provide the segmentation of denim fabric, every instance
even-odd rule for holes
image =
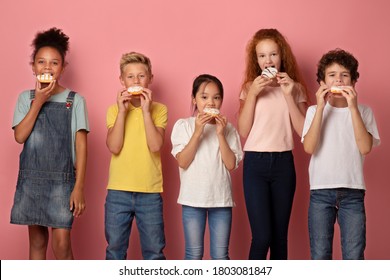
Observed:
[[[252,234],[252,240],[249,255],[249,259],[266,259],[268,251],[270,251],[270,259],[287,259],[288,255],[287,250],[287,246],[288,228],[295,190],[296,182],[296,178],[293,155],[290,150],[285,152],[245,152],[243,171],[243,177],[245,201]]]
[[[133,219],[135,218],[140,237],[141,247],[143,258],[147,260],[159,259],[161,260],[165,259],[163,252],[165,245],[165,241],[163,215],[163,202],[160,193],[143,193],[120,191],[112,190],[108,190],[105,206],[105,234],[108,245],[106,249],[106,259],[111,260],[126,260]]]
[[[351,260],[352,259],[364,259],[364,252],[366,244],[366,219],[364,202],[365,190],[339,188],[337,189],[331,189],[311,190],[310,195],[309,215],[308,217],[311,253],[311,258],[316,259],[327,260],[332,259],[332,252],[334,232],[334,225],[337,219],[340,228],[342,255],[343,259]]]
[[[210,208],[203,208],[193,207],[182,205],[182,216],[185,238],[185,260],[200,260],[203,258],[204,250],[204,236],[206,225],[206,221],[208,218],[210,237],[210,255],[213,260],[229,260],[229,246],[232,218],[232,207]]]
[[[75,174],[73,164],[71,145],[72,141],[71,124],[72,106],[67,106],[66,102],[46,102],[42,107],[37,118],[33,129],[25,143],[20,158],[18,182],[17,184],[14,203],[11,213],[11,223],[29,225],[39,225],[49,227],[70,229],[72,227],[73,219],[72,213],[69,209],[70,196],[75,184]],[[68,100],[72,101],[75,93],[71,91],[68,96]],[[32,98],[35,91],[31,91]]]

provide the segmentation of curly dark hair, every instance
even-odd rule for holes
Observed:
[[[55,27],[51,28],[51,29],[37,33],[32,43],[33,51],[31,57],[33,62],[36,55],[40,48],[45,47],[51,47],[57,50],[60,54],[62,58],[62,62],[64,62],[66,54],[69,48],[69,37],[61,31],[62,30]]]
[[[346,68],[350,72],[351,80],[354,84],[358,80],[359,76],[358,67],[359,64],[356,58],[350,53],[346,51],[339,48],[330,51],[323,55],[318,64],[317,71],[317,82],[325,81],[325,74],[326,68],[335,63],[336,63]]]

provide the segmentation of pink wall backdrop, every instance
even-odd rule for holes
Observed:
[[[322,54],[337,47],[346,48],[359,59],[361,77],[357,84],[360,102],[371,106],[374,110],[383,144],[367,156],[365,168],[367,188],[366,202],[367,216],[367,259],[390,259],[390,207],[389,168],[390,164],[389,127],[386,123],[389,119],[390,89],[388,73],[390,38],[383,30],[390,25],[388,0],[378,0],[365,2],[330,0],[322,2],[307,0],[269,2],[256,0],[241,1],[211,0],[183,1],[177,0],[155,1],[131,1],[127,0],[105,1],[42,1],[2,0],[0,4],[0,36],[1,40],[0,63],[1,96],[0,109],[0,259],[28,259],[27,227],[11,225],[9,220],[18,170],[18,157],[22,147],[14,141],[11,126],[14,108],[19,92],[35,86],[30,65],[31,42],[36,32],[56,26],[70,36],[70,52],[67,58],[69,63],[61,83],[83,94],[87,100],[91,130],[88,139],[89,152],[86,185],[87,208],[84,216],[75,221],[72,233],[73,250],[77,259],[104,259],[106,242],[104,236],[104,205],[110,155],[105,145],[106,130],[105,117],[108,106],[115,102],[116,92],[122,86],[118,83],[120,54],[131,51],[143,52],[151,58],[155,77],[152,87],[155,100],[167,104],[169,111],[169,124],[166,131],[166,142],[162,153],[164,177],[164,209],[167,245],[165,253],[168,259],[183,259],[184,245],[180,207],[176,202],[179,190],[178,166],[171,155],[170,133],[176,120],[190,115],[190,94],[192,81],[197,74],[206,73],[217,75],[224,84],[226,94],[222,110],[233,124],[237,123],[238,97],[243,74],[245,47],[252,34],[260,28],[277,28],[286,36],[291,45],[306,79],[312,99],[316,89],[316,65]],[[309,158],[303,151],[301,143],[296,141],[295,157],[297,170],[297,188],[289,232],[289,259],[310,259],[307,220],[309,190],[307,170]],[[242,166],[232,174],[236,204],[233,214],[231,249],[231,259],[246,259],[250,242],[250,235],[242,189]],[[134,230],[130,240],[129,258],[141,259],[138,235]],[[339,237],[335,237],[334,258],[340,259]],[[210,258],[207,249],[204,258]]]

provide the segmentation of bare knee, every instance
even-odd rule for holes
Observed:
[[[73,255],[71,246],[70,231],[71,230],[61,229],[53,229],[53,233],[52,244],[53,252],[56,258],[57,259],[61,259],[66,260],[73,259]]]
[[[29,226],[29,248],[30,246],[29,254],[29,258],[32,259],[46,259],[46,253],[49,239],[48,230],[46,227],[39,226],[33,225],[35,226]]]

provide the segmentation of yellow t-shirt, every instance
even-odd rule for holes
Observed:
[[[163,191],[163,182],[160,152],[153,153],[148,149],[146,138],[142,109],[135,107],[130,104],[130,108],[126,117],[125,128],[124,143],[121,152],[117,155],[112,155],[110,164],[108,185],[106,189],[136,192],[155,193],[159,193]],[[167,122],[167,106],[153,101],[150,109],[153,122],[156,127],[166,128]],[[115,123],[118,113],[118,107],[116,104],[109,107],[107,114],[107,128],[111,128]]]

